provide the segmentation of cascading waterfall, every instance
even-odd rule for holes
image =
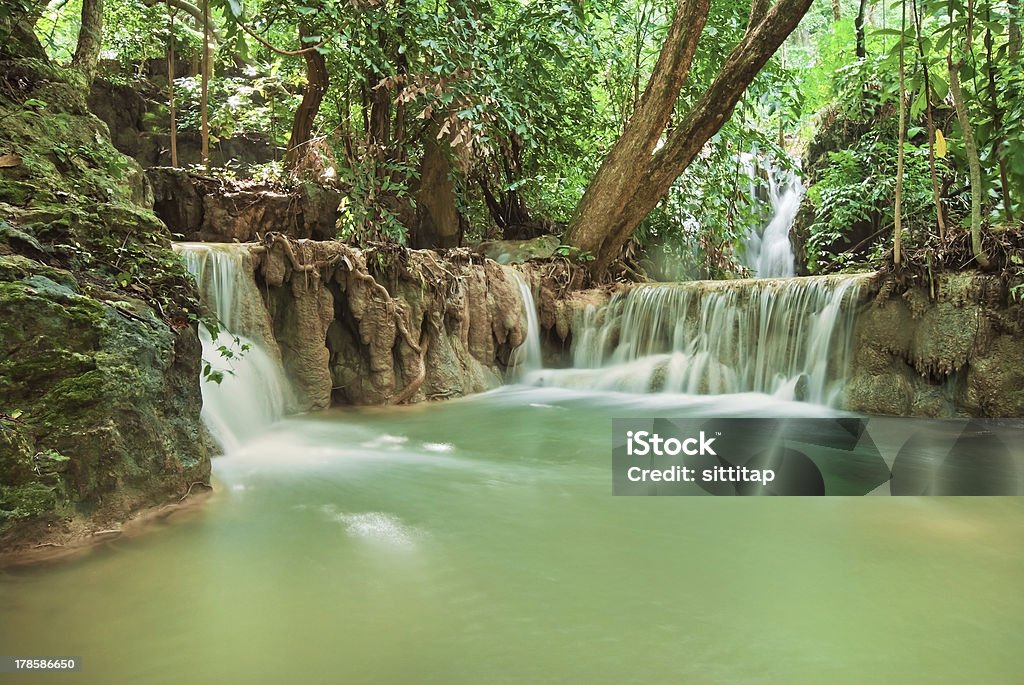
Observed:
[[[519,272],[515,270],[510,270],[517,283],[527,320],[527,335],[525,341],[513,352],[513,363],[518,377],[522,378],[530,373],[541,369],[543,365],[541,344],[539,335],[540,327],[535,303],[530,286],[526,278]]]
[[[250,256],[246,246],[227,244],[179,243],[174,246],[197,281],[202,301],[217,318],[221,329],[215,339],[201,324],[199,334],[203,348],[203,358],[213,371],[223,375],[220,383],[201,378],[204,421],[225,452],[230,452],[243,442],[283,416],[289,395],[287,382],[270,328],[269,316],[251,275]]]
[[[854,305],[862,281],[861,277],[816,277],[795,279],[698,282],[639,287],[617,295],[603,308],[589,307],[574,328],[574,369],[538,371],[530,375],[530,383],[565,387],[634,392],[676,392],[692,394],[765,393],[784,398],[834,406],[840,404],[853,324]]]
[[[795,276],[794,256],[792,250],[789,233],[798,212],[805,188],[798,176],[790,171],[782,171],[769,166],[767,170],[769,212],[766,223],[752,228],[745,241],[744,262],[756,278],[773,278]],[[751,199],[755,206],[761,202],[758,191],[759,186],[757,167],[751,158],[741,160],[741,165],[750,179]]]

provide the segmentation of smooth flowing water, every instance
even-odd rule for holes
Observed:
[[[482,396],[412,408],[338,412],[286,421],[214,464],[217,493],[206,506],[143,538],[117,541],[79,561],[0,574],[0,641],[6,654],[82,656],[82,672],[24,678],[39,683],[139,684],[536,683],[918,683],[1016,683],[1024,665],[1018,639],[1024,627],[1024,507],[1018,498],[631,498],[610,496],[610,418],[619,416],[824,415],[830,410],[755,394],[702,397],[601,393],[512,386]]]
[[[574,328],[572,369],[546,369],[529,375],[526,382],[538,385],[634,392],[683,392],[693,394],[755,392],[840,407],[853,327],[853,316],[862,276],[790,279],[697,282],[639,287],[616,295],[606,307],[588,309]]]
[[[517,283],[527,322],[527,338],[513,353],[513,363],[518,377],[522,377],[531,372],[538,370],[543,367],[542,351],[540,339],[540,326],[536,306],[531,288],[525,277],[518,270],[510,269]]]
[[[290,398],[288,386],[266,308],[253,280],[248,247],[239,244],[177,243],[174,247],[184,260],[189,271],[196,279],[202,299],[215,317],[220,329],[214,337],[205,326],[199,326],[199,335],[203,348],[203,359],[208,371],[218,374],[219,382],[201,378],[203,401],[203,419],[223,449],[236,449],[244,439],[282,418]]]

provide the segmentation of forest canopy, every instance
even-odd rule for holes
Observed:
[[[137,89],[148,101],[146,125],[168,135],[166,164],[293,184],[305,179],[336,185],[345,195],[338,237],[354,242],[393,241],[419,247],[451,247],[472,240],[559,235],[565,254],[586,262],[597,275],[646,273],[665,278],[744,276],[743,245],[751,226],[764,219],[763,198],[776,173],[798,173],[808,188],[793,233],[804,273],[901,261],[908,250],[947,246],[958,236],[969,236],[974,263],[991,267],[987,236],[1019,225],[1024,206],[1024,111],[1019,0],[782,0],[576,1],[418,2],[414,0],[201,0],[2,0],[0,26],[7,52],[40,50],[53,62],[79,67],[88,78]],[[242,135],[262,139],[268,152],[257,164],[214,166],[210,150]],[[178,159],[177,141],[189,136],[199,139],[199,159]]]

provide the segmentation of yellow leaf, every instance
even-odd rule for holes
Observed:
[[[945,137],[940,129],[936,129],[935,134],[935,156],[939,158],[945,158],[947,153],[947,145]]]

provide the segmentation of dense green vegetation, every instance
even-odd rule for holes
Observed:
[[[808,191],[797,227],[807,267],[813,271],[920,259],[1018,269],[1021,259],[1006,238],[1024,215],[1024,112],[1019,3],[1015,0],[936,0],[783,2],[634,0],[499,2],[217,0],[195,4],[186,0],[59,0],[46,4],[5,0],[4,13],[31,27],[52,60],[80,64],[87,73],[141,87],[158,103],[152,125],[200,134],[209,145],[246,132],[268,137],[279,153],[251,173],[284,181],[310,176],[339,185],[347,196],[339,236],[353,241],[392,240],[419,246],[452,246],[461,240],[556,233],[604,272],[612,262],[675,277],[720,277],[741,274],[742,238],[762,211],[755,199],[767,183],[764,172],[749,179],[742,160],[755,160],[758,168],[793,168],[801,158]],[[764,59],[749,58],[747,85],[728,71],[735,60],[761,50]],[[87,36],[102,36],[90,60]],[[210,68],[204,70],[204,44],[209,48]],[[168,60],[178,77],[167,82]]]

